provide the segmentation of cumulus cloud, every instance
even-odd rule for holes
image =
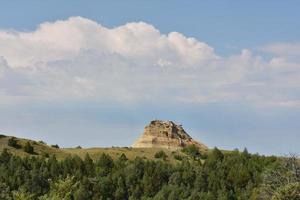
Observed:
[[[10,32],[0,31],[0,54],[9,62],[12,67],[24,67],[34,65],[41,62],[46,62],[58,60],[73,59],[77,57],[82,51],[94,51],[100,54],[116,54],[129,59],[152,64],[167,63],[174,65],[191,65],[203,60],[215,58],[214,50],[206,44],[200,42],[193,38],[187,38],[181,34],[176,32],[169,33],[168,35],[163,35],[151,25],[142,22],[136,23],[131,23],[112,29],[108,29],[93,21],[79,17],[73,17],[65,21],[59,21],[52,23],[44,23],[40,25],[38,29],[33,32]]]
[[[275,44],[270,44],[263,47],[262,50],[266,52],[274,54],[278,56],[299,56],[300,54],[300,43],[273,43]]]
[[[223,57],[216,54],[211,46],[194,38],[187,37],[180,33],[174,32],[163,34],[153,26],[144,22],[130,23],[114,28],[107,28],[91,20],[80,17],[73,17],[63,21],[47,22],[42,24],[33,32],[0,31],[0,96],[5,97],[16,97],[75,98],[89,98],[110,101],[135,102],[140,101],[171,102],[190,102],[195,103],[237,101],[243,101],[253,103],[265,103],[283,105],[298,105],[299,98],[300,73],[299,62],[275,52],[273,57],[269,61],[258,55],[254,55],[249,49],[241,50],[241,54]]]

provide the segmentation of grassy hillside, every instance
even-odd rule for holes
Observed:
[[[34,154],[32,155],[54,154],[60,159],[65,157],[68,155],[61,149],[55,148],[42,143],[43,142],[39,142],[27,139],[17,138],[10,136],[1,135],[0,138],[0,151],[3,151],[4,148],[8,149],[8,151],[15,155],[22,156],[20,157],[31,155],[31,154],[26,153],[23,148],[26,143],[29,142],[34,148]],[[7,145],[10,138],[15,138],[15,139],[17,142],[18,148]]]
[[[13,137],[11,136],[0,135],[0,151],[1,153],[5,147],[8,151],[14,154],[22,157],[27,156],[40,156],[48,154],[51,155],[55,155],[58,159],[62,159],[68,156],[73,155],[77,155],[82,158],[88,153],[92,159],[96,159],[100,155],[103,153],[109,154],[114,159],[118,157],[124,153],[128,159],[133,159],[138,156],[144,158],[150,159],[151,160],[155,160],[155,154],[163,149],[167,156],[167,160],[171,162],[175,162],[174,155],[187,156],[180,151],[172,151],[167,149],[149,148],[136,148],[126,147],[96,148],[56,148],[48,145],[42,142],[39,142],[27,139],[19,138],[14,138],[17,142],[18,147],[17,148],[9,146],[8,143],[9,139]],[[30,154],[25,152],[23,148],[28,141],[34,149],[34,154]]]

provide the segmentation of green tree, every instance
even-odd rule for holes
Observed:
[[[44,200],[48,199],[55,200],[62,200],[60,199],[67,200],[73,200],[74,198],[73,194],[74,194],[78,187],[79,182],[76,182],[74,177],[67,177],[66,179],[62,179],[52,183],[51,186],[50,192],[47,194],[41,197],[40,196],[40,200]]]
[[[19,189],[12,192],[13,195],[13,199],[16,200],[34,200],[34,194],[32,194],[28,192],[23,188],[25,187],[23,187],[19,188]]]
[[[94,163],[90,156],[88,155],[90,154],[86,154],[84,159],[85,173],[89,176],[94,176],[95,172],[94,174],[95,170],[94,167]]]
[[[288,193],[299,195],[300,171],[300,164],[299,160],[296,156],[292,155],[290,157],[286,158],[284,158],[272,168],[268,169],[263,175],[263,183],[261,187],[261,191],[260,196],[261,199],[271,199],[271,197],[277,200],[280,196],[281,197],[287,196],[287,192]]]
[[[194,160],[200,158],[201,156],[201,154],[198,147],[195,145],[189,145],[185,147],[182,149],[182,152],[186,153],[187,155],[192,156]]]
[[[9,186],[5,183],[1,182],[0,183],[0,199],[3,200],[12,200],[12,197]]]
[[[12,156],[12,154],[10,154],[7,148],[4,148],[0,156],[0,162],[3,163],[8,163],[8,162]]]
[[[105,154],[101,154],[101,156],[97,159],[96,164],[96,168],[97,168],[96,170],[98,175],[103,176],[104,176],[108,175],[111,171],[114,165],[114,161],[113,160],[109,155]]]
[[[92,190],[92,185],[89,181],[87,177],[84,177],[82,181],[81,181],[78,189],[74,194],[74,200],[85,200],[92,199],[93,195]]]
[[[114,194],[116,200],[121,200],[128,199],[128,195],[126,186],[125,181],[123,177],[119,177],[117,183],[117,188],[115,192],[115,196]]]
[[[16,148],[20,148],[20,147],[17,142],[17,139],[14,137],[12,137],[8,139],[8,146]]]
[[[25,149],[23,150],[27,153],[32,154],[34,153],[34,147],[29,143],[31,142],[26,142],[23,148]]]
[[[166,153],[162,150],[161,150],[157,152],[156,152],[154,156],[156,158],[160,158],[164,160],[166,160],[167,156],[168,157]]]
[[[217,162],[222,162],[224,158],[224,157],[223,153],[217,148],[216,147],[212,150],[213,151],[209,153],[206,160],[205,165],[210,166],[208,167],[213,167],[217,165]]]
[[[282,187],[279,188],[272,197],[272,200],[299,200],[300,198],[300,183],[298,182],[296,183],[291,183]]]
[[[58,144],[54,144],[56,145],[51,145],[51,147],[59,149],[60,148]]]

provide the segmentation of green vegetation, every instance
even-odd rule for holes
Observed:
[[[13,137],[9,136],[4,136],[6,137],[0,138],[0,153],[5,148],[9,150],[12,154],[17,155],[21,157],[32,156],[41,156],[48,157],[51,155],[55,155],[58,160],[64,159],[70,156],[74,156],[76,155],[83,159],[87,153],[88,153],[93,160],[96,160],[100,154],[104,153],[110,155],[113,159],[117,159],[120,155],[125,154],[128,159],[133,159],[138,156],[147,159],[152,160],[156,160],[155,155],[158,151],[162,150],[167,154],[168,160],[166,161],[173,163],[178,162],[174,157],[172,151],[167,149],[149,148],[138,148],[124,147],[102,148],[82,148],[78,147],[70,148],[55,148],[48,145],[44,142],[37,142],[30,140],[19,138],[14,138],[18,145],[17,148],[9,146],[7,141]],[[24,151],[24,147],[28,141],[34,149],[34,154],[31,154]],[[187,156],[180,151],[175,152],[180,156],[185,157]]]
[[[293,172],[300,167],[297,160],[281,159],[250,154],[246,151],[242,152],[235,151],[223,153],[216,148],[210,152],[204,160],[196,160],[183,157],[181,161],[174,163],[168,161],[143,159],[139,157],[128,159],[124,153],[113,159],[109,154],[100,154],[94,161],[88,153],[82,158],[76,155],[57,160],[55,156],[51,155],[47,158],[43,156],[31,156],[21,157],[13,155],[5,149],[0,156],[0,199],[27,199],[31,200],[60,199],[74,200],[85,199],[157,199],[195,199],[214,200],[223,199],[234,200],[269,199],[297,199],[299,195],[299,176]],[[283,181],[281,185],[277,185],[279,179],[288,176],[289,184]],[[163,155],[162,151],[156,151],[155,155]],[[265,195],[272,195],[265,198],[261,198]],[[277,172],[277,179],[273,177]],[[273,193],[269,193],[271,187]]]
[[[3,138],[8,137],[6,135],[0,134],[0,139]]]
[[[163,150],[161,150],[157,152],[154,157],[156,158],[160,158],[164,160],[166,160],[168,156],[167,155]]]
[[[173,155],[174,159],[181,161],[183,158],[182,156],[178,154],[175,154]]]
[[[261,197],[265,199],[280,200],[296,200],[300,199],[300,167],[299,160],[294,155],[290,155],[290,157],[284,159],[282,163],[274,166],[274,167],[269,169],[264,172],[263,177],[263,183],[260,189],[261,191]]]
[[[46,145],[47,144],[43,141],[42,140],[38,141],[38,143]]]
[[[8,146],[15,148],[19,148],[19,146],[15,137],[10,137],[12,138],[9,138],[8,142]]]
[[[246,149],[242,152],[236,151],[221,151],[216,148],[205,153],[200,152],[197,148],[190,146],[178,151],[171,151],[167,149],[115,147],[111,148],[92,148],[88,149],[74,148],[53,148],[43,143],[7,136],[0,138],[0,188],[0,200],[35,200],[64,199],[68,200],[112,199],[139,199],[146,200],[151,199],[158,200],[162,199],[217,200],[253,200],[257,199],[284,200],[298,200],[300,193],[300,162],[293,156],[286,158],[268,157],[250,154]],[[15,143],[21,148],[14,148]],[[9,146],[9,139],[13,145]]]
[[[182,153],[183,152],[193,157],[195,159],[193,160],[200,159],[201,155],[200,151],[199,151],[198,147],[197,147],[194,145],[190,145],[185,147],[182,149]]]
[[[59,147],[56,143],[55,145],[51,145],[51,147],[59,149]]]
[[[24,145],[24,150],[25,152],[30,154],[34,154],[34,147],[29,143],[31,142],[26,142],[25,147]]]

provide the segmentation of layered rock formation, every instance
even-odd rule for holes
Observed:
[[[173,122],[171,121],[167,121],[155,120],[150,122],[150,124],[146,126],[144,132],[141,136],[141,137],[136,140],[132,147],[137,148],[165,148],[173,150],[179,149],[189,145],[195,145],[201,149],[202,150],[207,150],[208,148],[203,144],[192,139],[185,131],[182,127],[181,125],[177,125]]]

